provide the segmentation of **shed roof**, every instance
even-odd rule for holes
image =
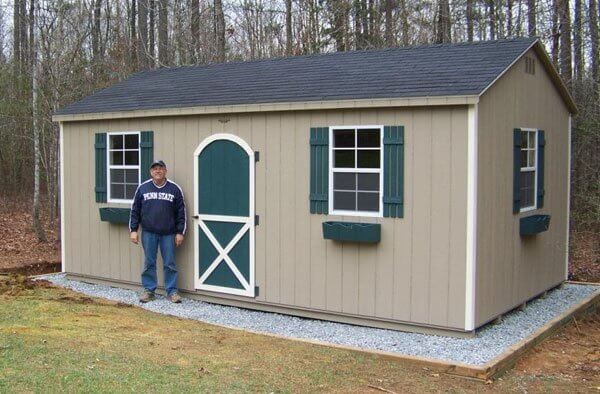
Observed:
[[[536,44],[541,47],[536,37],[515,39],[358,51],[215,64],[202,66],[192,66],[143,71],[57,111],[54,115],[68,115],[208,106],[362,99],[374,99],[480,95],[521,56]]]

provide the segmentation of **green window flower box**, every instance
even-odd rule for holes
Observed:
[[[329,239],[337,241],[367,243],[379,243],[381,236],[381,228],[380,224],[370,223],[360,223],[344,222],[328,221],[323,223],[323,235],[324,239]]]
[[[524,217],[520,219],[520,236],[528,236],[537,234],[548,230],[550,222],[550,215],[531,215],[533,216]]]
[[[128,208],[99,208],[101,221],[103,221],[118,224],[128,224],[131,210]]]

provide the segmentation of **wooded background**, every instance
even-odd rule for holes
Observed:
[[[572,165],[572,227],[596,233],[600,228],[600,141],[598,1],[542,0],[455,0],[336,0],[78,0],[0,0],[0,170],[3,175],[0,198],[28,200],[33,212],[33,225],[40,240],[45,238],[39,219],[40,208],[48,213],[47,220],[56,220],[59,207],[59,168],[58,125],[52,122],[51,115],[55,110],[141,70],[164,67],[399,46],[497,39],[511,37],[540,36],[553,61],[575,98],[581,112],[573,120]]]

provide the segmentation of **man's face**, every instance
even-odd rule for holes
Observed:
[[[150,170],[150,174],[152,178],[155,182],[160,183],[166,178],[167,170],[166,168],[159,165],[154,165]]]

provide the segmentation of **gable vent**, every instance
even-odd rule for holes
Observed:
[[[532,75],[535,75],[535,59],[530,57],[525,57],[525,72]]]

